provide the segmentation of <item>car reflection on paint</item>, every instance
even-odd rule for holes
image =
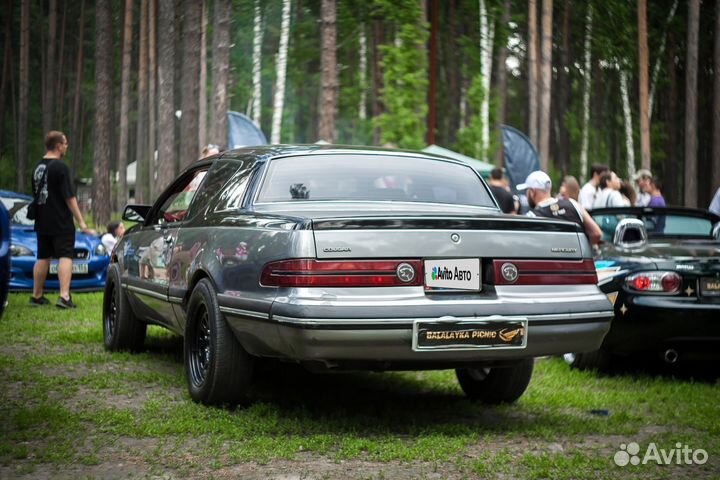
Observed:
[[[657,359],[672,364],[704,362],[711,367],[720,356],[720,242],[720,217],[705,210],[685,208],[602,208],[590,212],[602,229],[604,242],[596,261],[600,289],[614,302],[615,317],[611,329],[599,350],[588,352],[577,352],[566,355],[566,360],[574,367],[608,369],[614,364],[627,363],[622,359],[633,356]]]
[[[599,288],[589,245],[577,225],[567,222],[502,215],[479,174],[462,162],[417,152],[334,146],[273,146],[231,150],[191,165],[151,205],[127,206],[123,219],[138,223],[124,234],[111,260],[103,304],[104,345],[109,350],[142,350],[147,324],[162,325],[184,337],[184,362],[190,398],[206,404],[236,404],[250,393],[255,359],[262,358],[298,363],[313,371],[455,369],[460,386],[470,398],[487,403],[514,402],[524,393],[532,374],[534,357],[599,346],[610,325],[612,307]]]

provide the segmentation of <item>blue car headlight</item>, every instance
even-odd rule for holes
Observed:
[[[10,248],[11,256],[14,257],[29,256],[34,257],[35,255],[30,249],[24,246],[20,245],[11,244]]]
[[[105,246],[101,243],[96,246],[94,253],[97,256],[104,256],[108,255],[107,248],[106,250]]]

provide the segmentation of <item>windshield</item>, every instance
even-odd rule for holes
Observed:
[[[696,238],[712,238],[712,232],[713,224],[709,219],[700,217],[674,213],[668,214],[630,214],[626,213],[610,214],[594,214],[590,213],[603,231],[603,240],[612,241],[616,227],[620,220],[626,218],[636,218],[643,221],[649,237],[661,237],[675,238],[679,237]]]
[[[27,218],[27,205],[29,204],[29,200],[17,198],[0,197],[0,201],[2,201],[4,207],[7,209],[9,218],[11,223],[27,226],[34,226],[34,221]]]
[[[479,176],[470,166],[434,159],[379,155],[350,154],[346,155],[316,155],[305,157],[290,157],[270,160],[256,203],[311,201],[385,201],[456,204],[496,208],[495,204]]]

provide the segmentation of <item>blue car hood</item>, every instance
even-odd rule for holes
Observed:
[[[36,254],[37,252],[37,238],[32,226],[13,224],[11,226],[11,243],[14,245],[21,245],[27,247]],[[86,234],[81,232],[75,232],[75,248],[86,249],[93,253],[97,245],[101,243],[98,236]]]

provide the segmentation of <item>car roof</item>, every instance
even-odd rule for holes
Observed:
[[[0,197],[7,198],[14,198],[26,200],[32,200],[33,197],[29,195],[21,193],[5,190],[0,189]]]

